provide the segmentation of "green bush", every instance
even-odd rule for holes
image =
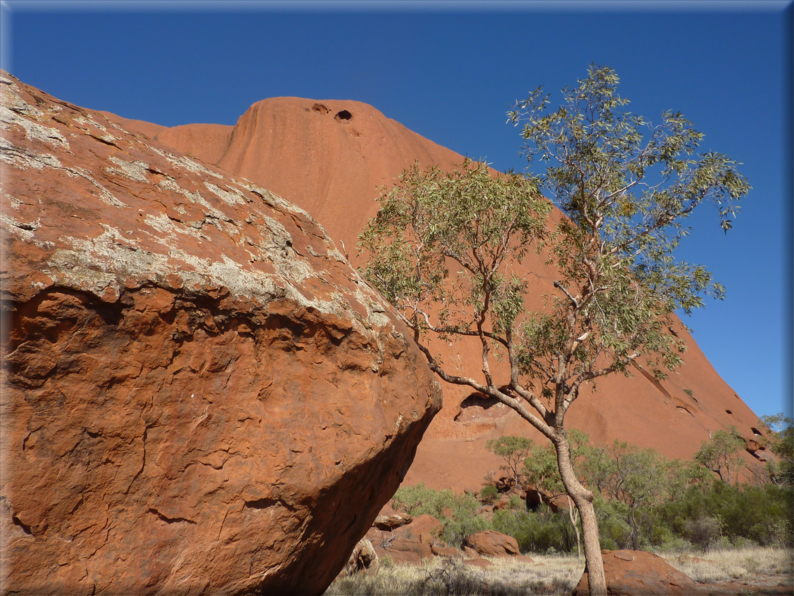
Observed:
[[[483,488],[480,493],[480,499],[484,502],[492,502],[498,498],[499,494],[498,489],[492,485],[488,485]]]

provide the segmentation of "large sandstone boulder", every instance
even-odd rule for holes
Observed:
[[[2,305],[7,333],[2,342],[2,478],[0,486],[0,523],[3,593],[52,594],[319,594],[333,580],[407,471],[424,430],[440,407],[440,392],[424,361],[382,299],[361,280],[318,223],[300,209],[261,188],[122,129],[99,114],[62,102],[3,73],[0,77],[0,158],[5,171],[0,192],[3,265]]]
[[[687,576],[671,566],[662,558],[649,552],[639,551],[619,550],[617,551],[602,551],[607,587],[607,593],[611,596],[691,596],[699,592],[699,586]],[[589,592],[588,574],[586,570],[573,593],[574,596],[587,596]]]

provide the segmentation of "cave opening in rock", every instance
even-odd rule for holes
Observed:
[[[340,110],[335,116],[335,120],[340,121],[346,121],[352,119],[352,115],[349,111],[345,110]]]

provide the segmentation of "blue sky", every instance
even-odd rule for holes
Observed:
[[[611,2],[387,3],[365,2],[127,3],[2,2],[3,67],[24,81],[72,103],[169,126],[198,122],[233,124],[252,103],[271,96],[295,96],[322,99],[352,99],[365,102],[431,140],[473,158],[484,158],[496,168],[523,170],[518,129],[506,124],[506,110],[541,83],[557,103],[560,89],[584,77],[590,63],[612,66],[621,78],[620,93],[632,101],[631,109],[656,123],[665,109],[681,110],[706,136],[701,149],[723,152],[744,163],[741,169],[753,187],[730,234],[721,233],[716,212],[706,207],[689,221],[694,230],[679,252],[684,260],[704,264],[728,290],[725,302],[707,301],[706,307],[684,321],[715,368],[758,415],[791,412],[791,226],[791,44],[792,6],[790,2]]]

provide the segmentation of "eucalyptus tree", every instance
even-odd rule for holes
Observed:
[[[709,440],[703,443],[693,458],[707,469],[717,474],[722,482],[730,483],[733,476],[738,483],[738,475],[740,470],[745,464],[740,455],[745,446],[745,441],[735,426],[731,426],[726,429],[720,429],[713,433],[709,432]]]
[[[612,498],[626,506],[631,533],[632,548],[638,551],[640,547],[640,529],[637,519],[637,511],[642,507],[652,507],[661,503],[668,496],[670,487],[667,462],[653,449],[640,450],[623,442],[616,441],[609,450],[613,464],[607,492]]]
[[[527,457],[532,451],[533,445],[533,441],[525,437],[520,437],[508,435],[487,441],[486,448],[505,461],[505,465],[500,468],[507,472],[513,483],[513,487],[516,491],[521,488],[521,465]]]
[[[695,154],[702,137],[680,113],[665,112],[657,126],[627,111],[628,102],[617,94],[618,77],[610,68],[592,66],[575,88],[564,89],[562,106],[547,114],[549,100],[539,87],[509,113],[509,120],[520,126],[530,167],[536,157],[547,167],[541,174],[491,174],[484,164],[465,162],[457,172],[445,174],[434,168],[422,171],[416,166],[404,172],[396,186],[380,195],[381,209],[360,235],[359,245],[369,256],[362,273],[396,307],[434,372],[446,382],[470,387],[509,406],[553,443],[563,484],[580,513],[591,595],[607,593],[592,494],[574,474],[565,417],[586,386],[609,374],[629,374],[632,366],[647,367],[659,378],[679,365],[687,344],[673,332],[675,310],[687,312],[702,305],[705,293],[721,297],[724,291],[704,268],[676,260],[674,250],[688,230],[681,224],[693,210],[708,201],[717,205],[722,228],[728,230],[739,200],[750,188],[732,160],[718,153]],[[526,310],[524,300],[527,284],[518,266],[531,250],[543,250],[558,272],[549,285],[546,307],[536,313]],[[430,349],[433,335],[447,342],[462,337],[474,338],[483,363],[479,371],[456,372]],[[509,383],[497,384],[494,373],[498,356],[509,371]],[[563,212],[557,224],[547,226],[550,202]]]

